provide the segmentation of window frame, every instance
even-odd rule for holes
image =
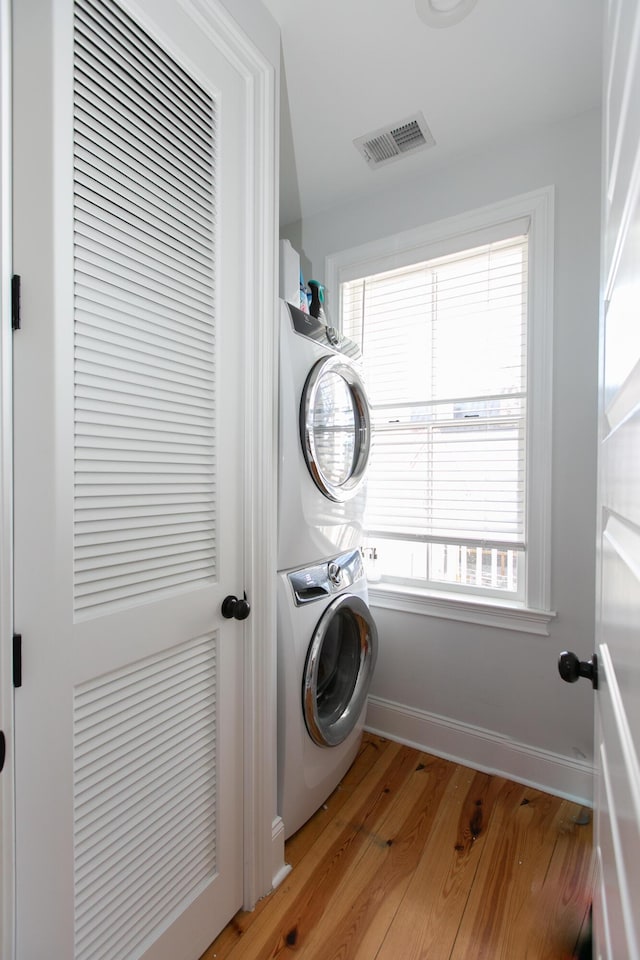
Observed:
[[[526,581],[523,601],[390,583],[370,584],[371,599],[375,605],[535,633],[548,634],[548,624],[555,614],[551,611],[551,517],[554,243],[554,186],[549,186],[462,214],[376,240],[329,255],[325,260],[326,286],[338,308],[340,283],[472,248],[511,234],[525,225],[529,241],[528,353],[527,357],[528,405],[527,455]]]

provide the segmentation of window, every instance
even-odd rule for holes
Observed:
[[[522,598],[522,574],[525,528],[526,359],[528,244],[526,235],[341,284],[341,314],[344,333],[361,344],[376,440],[369,470],[366,528],[370,547],[375,549],[385,578],[408,582],[414,581]]]
[[[393,586],[424,594],[521,609],[548,610],[548,497],[550,481],[550,272],[550,190],[511,201],[513,217],[504,216],[509,204],[428,228],[339,255],[328,260],[328,277],[338,286],[342,331],[362,346],[364,370],[375,430],[368,484],[365,555],[374,558],[384,591]]]

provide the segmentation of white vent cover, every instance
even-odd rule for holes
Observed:
[[[374,132],[354,140],[354,144],[369,166],[375,168],[386,164],[401,158],[404,154],[434,146],[435,141],[427,125],[424,115],[420,112],[390,127],[384,127]]]

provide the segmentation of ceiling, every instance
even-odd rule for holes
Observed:
[[[283,63],[281,96],[281,223],[285,225],[354,198],[361,198],[447,164],[470,152],[478,152],[599,106],[603,0],[479,0],[468,16],[458,24],[444,28],[429,27],[417,16],[415,0],[262,0],[281,26]],[[401,160],[371,170],[353,145],[353,140],[410,116],[422,110],[437,145],[404,155]]]

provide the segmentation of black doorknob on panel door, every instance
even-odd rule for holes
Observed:
[[[222,601],[221,612],[223,617],[227,619],[233,618],[241,621],[247,619],[250,613],[250,606],[245,591],[243,599],[239,599],[235,596],[229,595]]]
[[[590,661],[580,661],[575,653],[567,651],[563,651],[560,655],[558,662],[558,668],[561,678],[568,683],[574,683],[582,677],[590,680],[594,689],[598,689],[598,671],[597,656],[595,653]]]

